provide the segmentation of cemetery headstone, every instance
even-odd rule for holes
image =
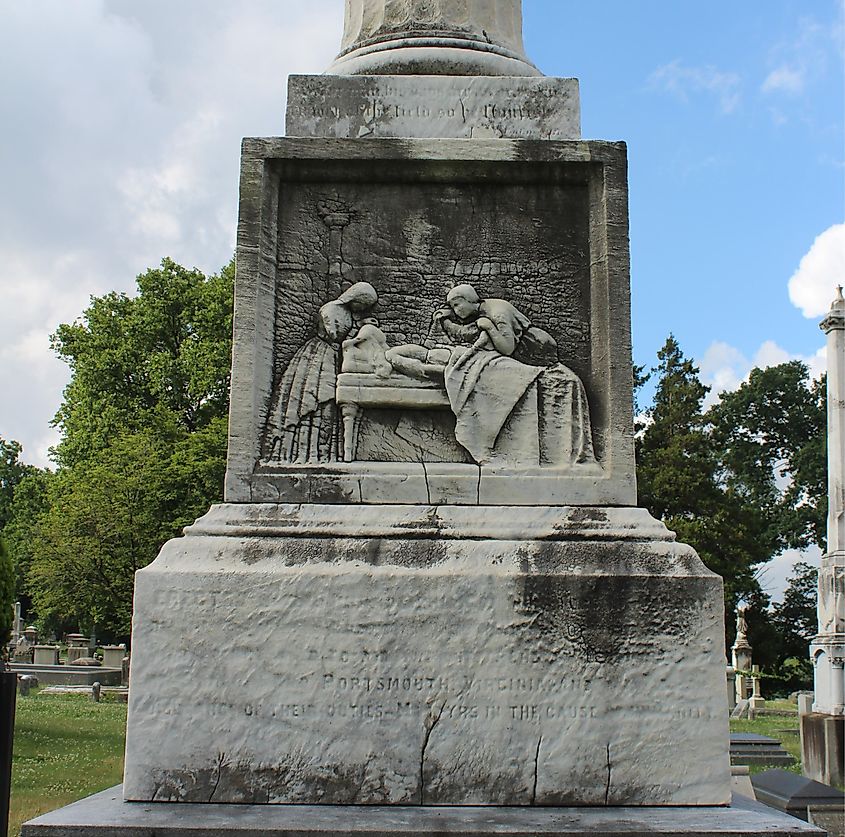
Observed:
[[[752,665],[752,649],[748,641],[746,613],[748,606],[743,602],[737,609],[736,630],[736,636],[732,651],[732,663],[735,673],[736,702],[744,701],[750,697],[750,691],[749,687],[750,679],[747,673],[751,671]]]

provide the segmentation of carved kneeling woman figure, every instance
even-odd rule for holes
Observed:
[[[267,443],[267,460],[295,463],[336,461],[342,458],[341,425],[335,400],[337,376],[340,366],[340,348],[344,340],[354,337],[362,326],[378,324],[374,318],[366,316],[378,302],[377,292],[370,283],[360,282],[353,285],[333,301],[327,303],[320,308],[317,320],[317,334],[296,351],[280,379],[268,424]]]

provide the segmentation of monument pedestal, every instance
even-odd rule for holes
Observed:
[[[722,581],[646,511],[633,508],[564,507],[356,506],[232,504],[216,506],[137,575],[125,791],[127,800],[247,803],[446,805],[717,805],[729,802],[728,722],[722,692]]]
[[[598,837],[659,835],[688,837],[823,837],[825,832],[802,821],[741,796],[735,796],[731,806],[722,808],[429,808],[239,805],[122,803],[120,786],[37,818],[22,827],[21,837],[155,837],[336,837],[429,837],[436,835],[460,837]]]
[[[845,784],[845,716],[832,716],[813,712],[800,717],[800,727],[803,770],[804,776],[827,785],[838,786]]]

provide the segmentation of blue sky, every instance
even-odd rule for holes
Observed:
[[[282,133],[287,74],[321,72],[330,64],[340,44],[344,0],[63,0],[0,0],[0,267],[0,436],[21,440],[26,460],[44,465],[57,433],[48,425],[59,404],[68,371],[50,352],[48,336],[59,323],[76,319],[92,294],[134,289],[134,276],[166,257],[212,272],[227,262],[234,250],[240,139]],[[600,3],[524,0],[526,52],[546,74],[580,77],[584,137],[628,141],[630,165],[634,360],[650,365],[670,330],[701,365],[704,379],[721,387],[736,387],[753,365],[803,357],[821,371],[823,338],[816,325],[845,274],[843,0],[712,0],[708,4],[671,0],[604,0]]]
[[[584,137],[625,139],[629,146],[634,344],[637,361],[650,364],[670,329],[688,354],[705,363],[705,378],[733,363],[735,374],[746,372],[736,355],[713,346],[721,342],[751,361],[769,340],[790,355],[812,357],[823,344],[816,309],[809,319],[789,299],[788,282],[820,234],[845,220],[845,117],[843,113],[843,4],[834,0],[765,0],[696,4],[674,0],[580,4],[527,0],[524,33],[529,54],[547,74],[576,74],[581,80]],[[836,282],[845,282],[845,238],[838,238],[839,269],[814,296],[830,303]]]

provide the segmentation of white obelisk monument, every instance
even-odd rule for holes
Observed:
[[[828,490],[829,494],[828,535],[827,552],[822,559],[818,582],[818,634],[812,641],[810,653],[814,666],[814,694],[813,713],[802,718],[802,744],[805,774],[816,780],[834,784],[843,782],[845,753],[842,728],[845,723],[845,300],[840,286],[830,311],[820,325],[827,335]]]

